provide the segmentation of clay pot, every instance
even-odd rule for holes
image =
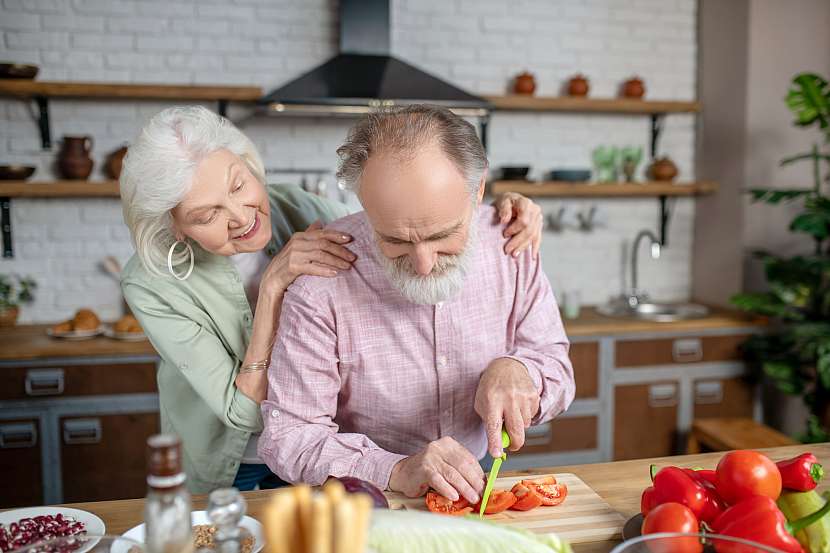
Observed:
[[[62,142],[62,147],[59,154],[57,163],[60,174],[66,179],[87,179],[91,173],[94,163],[90,155],[93,144],[92,138],[88,136],[64,136]]]
[[[536,84],[533,74],[525,71],[515,77],[514,82],[514,92],[517,94],[522,94],[531,95],[535,92]]]
[[[569,96],[587,96],[589,89],[589,82],[587,78],[581,74],[577,74],[569,80],[567,90]]]
[[[0,310],[0,327],[10,327],[15,326],[19,313],[19,307],[15,306],[4,310]]]
[[[671,181],[678,175],[678,169],[674,162],[669,157],[665,156],[657,159],[650,165],[648,173],[653,180],[662,181]]]
[[[622,86],[622,96],[627,98],[640,99],[645,95],[645,86],[643,81],[638,77],[632,77],[632,78],[624,82]]]
[[[123,146],[109,154],[105,162],[105,172],[108,177],[115,180],[119,179],[122,168],[124,158],[127,152],[127,146]]]

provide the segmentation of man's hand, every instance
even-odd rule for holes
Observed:
[[[461,495],[472,504],[477,504],[485,486],[484,474],[477,460],[466,448],[450,437],[445,437],[428,444],[422,452],[399,461],[392,470],[389,482],[389,490],[403,493],[408,497],[417,497],[426,493],[430,487],[448,499],[456,501]]]
[[[501,430],[503,424],[510,438],[510,451],[516,451],[524,445],[525,429],[529,427],[532,419],[539,409],[540,401],[539,394],[525,366],[514,359],[506,358],[499,358],[492,361],[481,377],[476,393],[474,405],[476,411],[485,423],[488,443],[488,451],[493,458],[502,456]]]

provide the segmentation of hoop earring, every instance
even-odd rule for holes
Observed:
[[[189,243],[185,241],[176,241],[171,246],[168,252],[167,261],[168,270],[173,277],[180,281],[184,281],[189,277],[193,270],[195,261],[195,258],[193,250]],[[178,275],[174,270],[172,260],[175,248],[180,244],[184,244],[184,245],[189,256],[189,267],[186,273],[182,276]]]

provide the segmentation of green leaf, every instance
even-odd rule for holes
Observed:
[[[802,73],[795,77],[785,100],[788,106],[796,118],[795,124],[802,126],[807,126],[817,122],[822,130],[827,128],[830,123],[830,92],[827,81],[818,75],[811,73]]]
[[[815,192],[811,189],[776,189],[752,188],[747,191],[752,197],[752,201],[756,202],[761,201],[768,204],[775,205],[784,202],[792,201],[801,197],[810,195]]]
[[[830,234],[830,217],[826,214],[808,211],[797,216],[793,220],[790,225],[790,230],[795,231],[803,232],[812,236],[818,240],[825,240]]]
[[[800,154],[783,159],[779,162],[781,166],[785,166],[793,163],[798,161],[807,160],[816,160],[814,159],[824,160],[830,162],[830,155],[824,154],[807,153],[805,154]]]

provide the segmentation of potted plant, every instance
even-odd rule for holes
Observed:
[[[766,375],[783,393],[801,396],[810,413],[802,440],[806,442],[817,442],[830,440],[830,195],[826,194],[830,176],[830,154],[816,143],[811,151],[789,157],[781,161],[781,166],[806,160],[813,164],[813,184],[810,188],[794,189],[750,189],[753,199],[770,204],[799,201],[804,207],[789,224],[790,231],[810,236],[814,244],[813,254],[784,257],[761,251],[754,253],[763,263],[769,288],[767,292],[738,294],[731,300],[738,308],[772,318],[770,332],[750,338],[744,345],[744,352],[756,375]],[[815,74],[803,73],[794,78],[785,102],[796,117],[795,124],[806,128],[818,126],[825,149],[830,142],[830,87],[825,79]]]
[[[23,277],[13,274],[0,274],[0,327],[14,326],[19,314],[19,306],[23,303],[29,303],[34,300],[33,291],[37,286],[33,279],[29,277]]]

